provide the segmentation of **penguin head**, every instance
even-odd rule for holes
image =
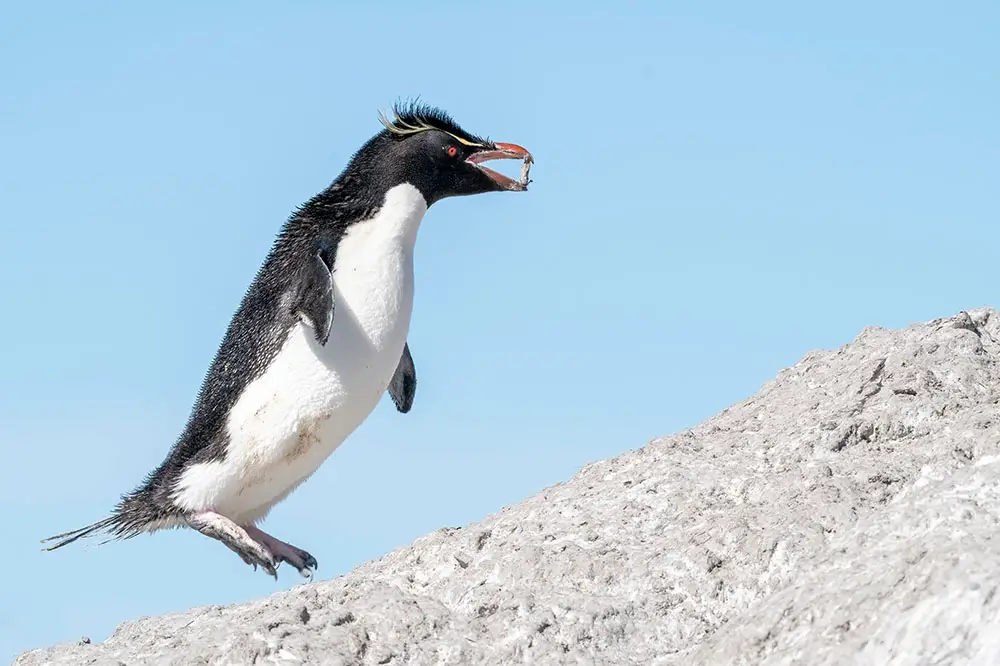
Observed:
[[[444,198],[502,191],[526,191],[528,183],[508,177],[483,165],[490,160],[509,159],[532,163],[534,159],[527,150],[515,144],[494,142],[465,131],[448,115],[439,109],[413,103],[405,106],[394,106],[392,120],[380,113],[380,119],[385,129],[373,138],[357,158],[361,158],[375,167],[385,188],[402,183],[410,183],[420,191],[429,205]]]

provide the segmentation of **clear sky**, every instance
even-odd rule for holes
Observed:
[[[1000,6],[993,2],[771,3],[404,2],[386,1],[348,8],[338,3],[7,3],[0,24],[0,291],[3,368],[0,386],[0,507],[3,527],[0,661],[30,647],[87,636],[99,641],[126,619],[260,597],[300,581],[286,566],[277,584],[217,543],[189,531],[166,532],[113,544],[40,553],[40,538],[97,520],[163,458],[179,432],[229,318],[289,211],[334,179],[353,150],[379,129],[376,112],[414,95],[450,111],[468,130],[524,145],[536,156],[531,192],[444,200],[425,217],[416,249],[417,300],[409,339],[420,378],[414,410],[400,416],[387,399],[312,479],[274,511],[263,527],[315,554],[325,580],[442,526],[461,526],[571,476],[579,467],[695,424],[754,391],[809,350],[848,343],[866,324],[896,327],[998,302],[1000,237]]]

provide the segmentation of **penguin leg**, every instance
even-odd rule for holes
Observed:
[[[314,572],[318,567],[318,562],[311,554],[297,547],[282,541],[270,535],[253,525],[248,525],[243,528],[252,539],[266,547],[274,556],[278,562],[284,561],[296,568],[303,577],[311,579]]]
[[[269,574],[277,579],[276,569],[280,561],[265,545],[253,539],[244,528],[222,515],[211,511],[194,513],[186,518],[190,526],[206,536],[218,540],[240,556],[246,563],[252,565],[255,571],[258,564]]]

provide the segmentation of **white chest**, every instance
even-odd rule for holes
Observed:
[[[315,471],[326,458],[365,420],[383,395],[399,361],[408,332],[414,297],[413,251],[419,226],[427,207],[421,193],[410,185],[401,185],[390,190],[380,211],[371,219],[352,226],[339,243],[334,263],[334,315],[328,342],[320,347],[308,322],[298,323],[265,373],[246,387],[231,411],[227,423],[230,446],[225,460],[193,466],[183,474],[175,495],[178,504],[193,510],[216,510],[236,520],[255,521]]]

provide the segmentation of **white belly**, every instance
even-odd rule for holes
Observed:
[[[184,510],[214,510],[242,524],[258,521],[277,503],[315,472],[325,459],[366,419],[382,397],[398,364],[406,341],[413,304],[413,252],[417,230],[427,207],[422,195],[409,184],[391,189],[382,208],[373,219],[351,227],[340,242],[334,264],[334,317],[327,345],[320,346],[309,323],[298,323],[265,373],[246,387],[228,417],[229,448],[225,460],[196,464],[184,472],[175,488],[175,502]]]

